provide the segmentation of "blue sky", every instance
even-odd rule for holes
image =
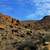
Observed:
[[[14,18],[21,20],[38,20],[43,18],[44,16],[49,15],[50,15],[50,0],[0,0],[0,13],[2,13],[6,15],[12,16]]]

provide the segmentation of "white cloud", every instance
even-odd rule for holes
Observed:
[[[50,15],[50,10],[48,10],[47,14]]]
[[[35,11],[36,12],[27,16],[28,18],[35,18],[36,19],[38,17],[40,19],[42,18],[42,16],[45,16],[45,15],[50,15],[50,0],[33,0],[33,3],[35,3],[35,5],[37,7],[37,10]],[[38,17],[38,16],[40,16]],[[37,16],[37,17],[36,16]],[[40,18],[39,17],[40,17]]]
[[[25,18],[30,19],[38,19],[39,18],[40,19],[44,17],[42,16],[49,15],[50,15],[50,0],[17,0],[23,3],[23,6],[24,5],[28,3],[32,5],[35,9],[35,12],[26,16]],[[35,4],[36,8],[34,6]],[[23,1],[24,1],[25,2],[23,2]]]

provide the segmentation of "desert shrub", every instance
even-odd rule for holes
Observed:
[[[27,28],[27,26],[23,26],[26,28]]]
[[[46,47],[42,50],[48,50],[48,48]]]
[[[28,27],[30,27],[30,24],[28,24]]]
[[[14,26],[10,25],[9,24],[10,28],[14,28],[12,27]]]
[[[18,21],[17,19],[16,22],[20,23],[19,19]]]
[[[47,41],[49,41],[50,43],[50,35],[47,35]]]

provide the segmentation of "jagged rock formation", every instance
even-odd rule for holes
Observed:
[[[7,15],[0,14],[0,50],[24,50],[25,46],[26,47],[30,48],[30,50],[41,50],[41,45],[43,45],[44,44],[46,35],[43,33],[41,35],[41,32],[37,30],[40,26],[41,29],[40,25],[42,25],[40,23],[42,22],[37,22],[39,23],[35,22],[31,23],[34,25],[30,25],[30,22],[27,27],[26,25],[25,27],[25,24],[28,25],[25,23],[21,24],[23,23],[18,20],[16,20],[10,17],[11,16],[5,16]],[[31,27],[32,26],[34,27]]]

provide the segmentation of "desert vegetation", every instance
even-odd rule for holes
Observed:
[[[39,21],[30,21],[32,22],[28,21],[24,22],[26,21],[20,21],[12,18],[12,17],[1,14],[0,15],[0,50],[45,50],[49,50],[50,44],[50,26],[49,28],[50,25],[47,24],[50,24],[49,22],[50,20],[49,21],[50,17],[49,15],[46,19],[46,17]],[[48,43],[49,41],[49,45]],[[46,23],[45,24],[45,22],[46,22]],[[47,43],[46,44],[46,42],[47,42]],[[47,49],[47,48],[48,48],[49,49]]]

